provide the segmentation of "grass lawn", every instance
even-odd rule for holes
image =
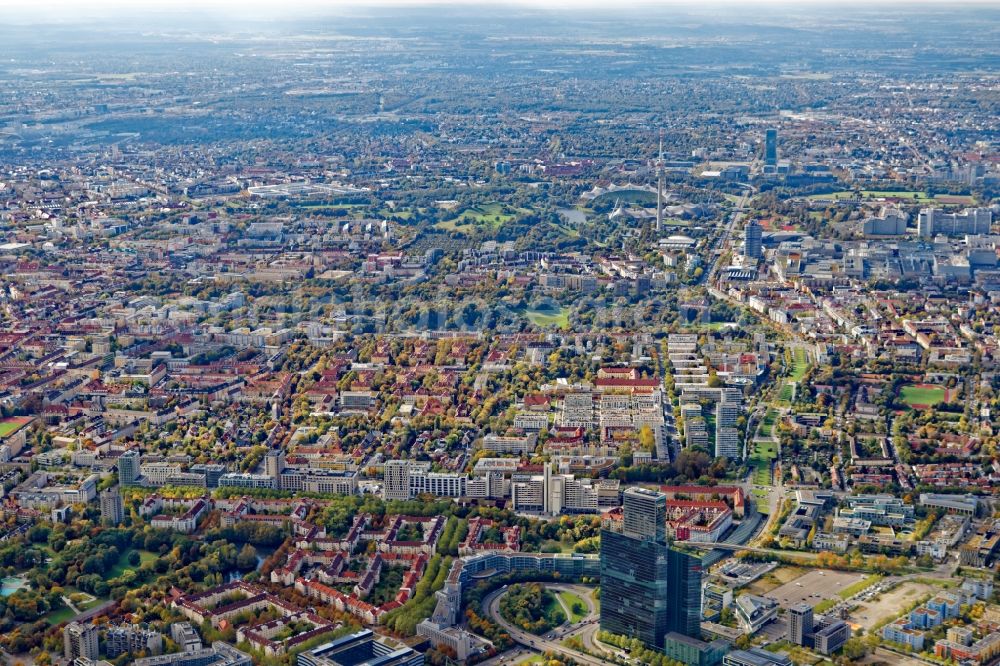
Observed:
[[[545,598],[544,616],[548,622],[553,628],[564,624],[567,620],[566,615],[554,594],[548,593]]]
[[[73,586],[64,587],[64,596],[69,597],[80,611],[85,611],[90,609],[103,603],[106,599],[96,597],[89,593],[84,592]],[[78,596],[80,600],[74,599],[74,595]]]
[[[557,594],[569,612],[569,622],[577,623],[587,616],[587,606],[583,599],[578,595],[572,592],[566,591],[562,591]]]
[[[753,489],[753,496],[756,502],[757,509],[758,513],[765,514],[769,514],[769,505],[767,492],[759,489]],[[755,474],[755,483],[756,481],[756,472]]]
[[[792,363],[787,377],[782,384],[777,396],[777,400],[782,403],[790,403],[793,397],[793,383],[801,383],[809,369],[810,365],[806,351],[800,348],[795,348],[793,351]]]
[[[789,378],[790,381],[801,382],[809,368],[808,358],[805,351],[802,348],[796,347],[793,352],[793,362]]]
[[[762,420],[760,425],[759,432],[762,437],[771,437],[773,433],[773,428],[777,419],[777,412],[773,409],[769,409]]]
[[[550,223],[550,226],[554,228],[564,235],[568,238],[573,239],[579,238],[581,234],[577,230],[565,225],[560,224]]]
[[[115,578],[121,576],[126,570],[139,568],[128,565],[128,556],[132,549],[122,554],[116,564],[107,573],[106,579]],[[140,560],[140,567],[145,564],[157,560],[157,555],[151,552],[143,550],[139,550]]]
[[[749,465],[754,469],[753,478],[753,484],[766,486],[771,484],[771,462],[777,458],[777,444],[772,442],[755,442],[749,460]],[[769,410],[762,421],[760,428],[760,434],[765,437],[770,437],[773,431],[773,427],[778,414],[773,410]],[[758,496],[758,505],[766,504],[766,500],[762,501]]]
[[[523,313],[533,325],[540,327],[553,327],[565,329],[569,328],[569,311],[565,308],[554,309],[547,307],[538,309],[528,309]]]
[[[526,209],[505,207],[497,202],[465,209],[455,218],[437,223],[434,228],[450,231],[468,232],[473,231],[478,227],[485,226],[494,232],[504,224],[515,219],[520,215],[531,212]]]
[[[72,619],[75,615],[72,609],[64,605],[61,606],[61,607],[51,612],[45,616],[45,620],[51,625],[54,626]]]
[[[901,388],[900,395],[902,402],[913,408],[923,408],[933,406],[945,401],[947,392],[944,387],[924,384],[918,385],[905,385]]]
[[[754,470],[753,477],[753,484],[765,486],[771,485],[772,480],[771,475],[771,466],[769,461],[755,455],[750,458],[750,463]],[[758,506],[762,503],[766,504],[766,500],[762,502],[758,502]]]
[[[821,614],[827,611],[833,607],[842,600],[839,598],[828,598],[820,601],[814,608],[814,613]]]
[[[540,664],[546,662],[546,658],[542,655],[534,654],[522,660],[517,663],[517,666],[529,666],[535,664]]]

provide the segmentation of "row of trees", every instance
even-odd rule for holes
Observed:
[[[458,556],[458,547],[468,534],[468,522],[456,516],[450,516],[448,519],[437,546],[437,552],[443,555]]]
[[[452,563],[452,558],[435,555],[431,559],[423,576],[416,586],[412,597],[403,606],[388,613],[382,620],[382,624],[398,635],[405,636],[413,636],[416,632],[416,626],[422,621],[431,615],[436,604],[435,592],[443,588]]]

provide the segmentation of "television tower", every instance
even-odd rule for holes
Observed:
[[[656,222],[655,229],[657,233],[661,233],[663,217],[663,169],[664,165],[663,158],[663,132],[661,128],[659,135],[659,151],[656,163],[657,179],[657,201]]]

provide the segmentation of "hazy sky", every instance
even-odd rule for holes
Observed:
[[[451,5],[472,8],[479,6],[513,6],[526,10],[557,11],[590,10],[603,14],[620,14],[622,19],[631,12],[654,7],[696,16],[751,16],[758,5],[763,10],[787,7],[799,16],[813,9],[839,12],[847,5],[866,11],[876,10],[884,6],[905,15],[905,5],[926,9],[932,7],[948,10],[961,6],[988,7],[992,11],[1000,8],[1000,0],[0,0],[0,29],[6,21],[7,26],[88,23],[129,24],[137,29],[174,28],[190,18],[190,28],[205,27],[199,20],[225,20],[235,27],[269,21],[295,20],[302,17],[331,18],[362,13],[368,8],[391,11],[392,7],[408,8]]]
[[[339,8],[371,6],[409,6],[450,4],[470,6],[489,4],[494,5],[512,4],[537,7],[573,8],[577,7],[602,8],[620,7],[624,5],[652,5],[697,8],[713,5],[785,4],[799,9],[809,6],[856,4],[869,7],[881,5],[921,5],[936,4],[944,6],[959,4],[974,4],[1000,7],[1000,0],[748,0],[616,0],[611,4],[605,0],[338,0],[0,0],[0,7],[5,11],[40,15],[67,14],[83,15],[108,11],[137,11],[218,10],[237,13],[254,12],[283,13],[310,12],[334,12]]]

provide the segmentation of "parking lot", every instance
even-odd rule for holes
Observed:
[[[767,593],[767,596],[776,600],[785,608],[799,603],[806,602],[813,606],[826,599],[838,598],[838,592],[855,583],[865,579],[865,574],[824,570],[813,570]]]

